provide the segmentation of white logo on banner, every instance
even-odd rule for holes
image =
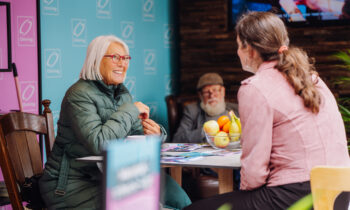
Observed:
[[[59,0],[44,0],[42,1],[43,5],[43,14],[48,15],[59,15]]]
[[[86,19],[73,19],[75,18],[71,19],[72,31],[72,46],[79,47],[83,47],[87,46],[87,23]]]
[[[34,18],[31,16],[18,16],[17,19],[18,40],[18,46],[35,46],[35,35],[34,22]]]
[[[110,19],[112,17],[111,2],[110,0],[96,0],[96,16],[97,18]]]
[[[169,48],[173,47],[174,41],[174,28],[173,24],[164,24],[164,46],[165,48]]]
[[[156,102],[146,102],[145,104],[149,107],[150,111],[150,116],[149,116],[152,120],[157,121],[157,111],[158,103]]]
[[[165,90],[165,94],[167,95],[171,94],[173,89],[174,89],[174,80],[172,76],[172,75],[171,75],[168,74],[164,76],[164,82]]]
[[[143,21],[155,21],[155,11],[154,0],[143,0],[143,1],[142,9]]]
[[[134,28],[134,22],[130,21],[121,21],[121,36],[123,40],[129,47],[130,48],[134,48],[134,35],[135,37]]]
[[[23,109],[28,112],[36,112],[37,110],[37,100],[38,102],[36,90],[37,88],[37,82],[35,81],[22,81],[21,83],[20,81],[21,94]]]
[[[153,49],[145,49],[144,52],[144,74],[149,75],[153,75],[157,73],[156,70],[156,51]]]
[[[44,53],[45,71],[45,77],[48,78],[60,78],[62,77],[61,58],[61,50],[59,49],[44,49]]]
[[[126,77],[125,82],[124,80],[124,84],[132,96],[133,99],[135,99],[136,95],[136,77],[132,76],[130,77]]]
[[[60,111],[58,110],[52,110],[53,120],[55,133],[57,133],[57,122],[59,118]]]

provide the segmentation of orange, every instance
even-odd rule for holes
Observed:
[[[228,122],[230,121],[229,117],[225,115],[223,115],[219,117],[217,121],[219,125],[220,129]]]
[[[227,122],[223,127],[222,130],[227,133],[229,133],[229,129],[230,127],[231,121]]]

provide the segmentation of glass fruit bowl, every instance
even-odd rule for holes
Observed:
[[[221,149],[232,150],[237,149],[241,147],[240,142],[240,135],[239,133],[235,134],[229,134],[224,132],[220,132],[215,135],[216,136],[211,136],[204,132],[205,134],[207,143],[211,146],[216,149]]]

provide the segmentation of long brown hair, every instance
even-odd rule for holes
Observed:
[[[288,46],[289,42],[288,33],[283,22],[279,17],[272,13],[266,12],[250,12],[241,17],[236,26],[236,32],[242,43],[244,49],[248,44],[256,50],[264,61],[270,61],[277,60],[278,62],[275,67],[283,74],[284,74],[288,81],[294,89],[295,93],[301,96],[304,102],[305,107],[309,108],[314,113],[318,113],[321,100],[320,94],[314,85],[318,81],[312,79],[313,75],[318,76],[314,66],[314,61],[307,56],[306,52],[299,48],[295,47],[290,47],[285,50],[278,52],[281,46]]]

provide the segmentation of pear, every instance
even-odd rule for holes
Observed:
[[[236,116],[232,110],[229,113],[229,114],[231,118],[231,123],[229,128],[229,132],[230,140],[233,141],[238,141],[240,137],[241,131],[241,126],[240,119]]]

